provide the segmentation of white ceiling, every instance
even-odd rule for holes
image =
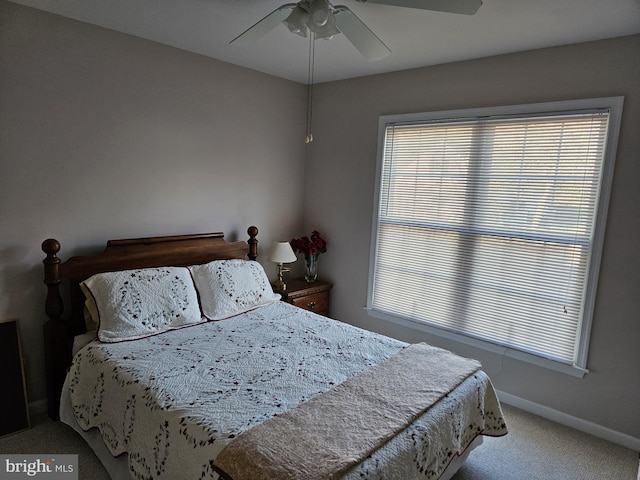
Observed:
[[[339,0],[354,12],[391,48],[392,54],[380,61],[366,62],[342,34],[316,43],[315,82],[329,81],[533,49],[622,36],[640,33],[640,0],[486,0],[476,15],[469,16]],[[308,65],[308,40],[293,34],[281,24],[251,47],[230,45],[229,41],[288,0],[11,0],[18,3],[197,53],[306,84]]]

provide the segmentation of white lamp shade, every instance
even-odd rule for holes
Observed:
[[[288,263],[295,262],[297,258],[292,248],[288,242],[284,241],[277,241],[272,243],[270,251],[268,258],[268,261],[279,263]]]

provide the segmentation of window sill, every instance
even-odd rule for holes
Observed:
[[[582,378],[588,373],[587,369],[527,353],[479,339],[446,330],[404,317],[394,315],[367,307],[364,308],[370,316],[401,326],[446,339],[454,341],[497,354],[565,374],[578,378]]]

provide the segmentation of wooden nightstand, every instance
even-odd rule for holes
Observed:
[[[282,296],[282,300],[299,307],[325,316],[329,316],[329,311],[330,291],[333,285],[330,283],[317,280],[312,283],[308,283],[302,278],[290,279],[286,281],[287,290],[284,292],[279,292]]]

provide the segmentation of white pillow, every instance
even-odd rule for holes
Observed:
[[[99,315],[95,301],[91,293],[83,283],[81,283],[80,288],[85,297],[85,302],[83,312],[85,323],[86,331],[89,332],[93,331],[97,332],[99,324]]]
[[[263,268],[258,262],[238,259],[218,260],[206,264],[189,267],[199,294],[203,313],[209,320],[219,320],[233,316],[279,300],[281,296],[273,292],[272,288]]]
[[[90,295],[94,301],[99,319],[98,336],[100,341],[110,343],[141,338],[190,325],[203,322],[199,307],[197,295],[189,270],[185,267],[162,267],[156,268],[129,270],[96,274],[81,284],[82,290]]]

